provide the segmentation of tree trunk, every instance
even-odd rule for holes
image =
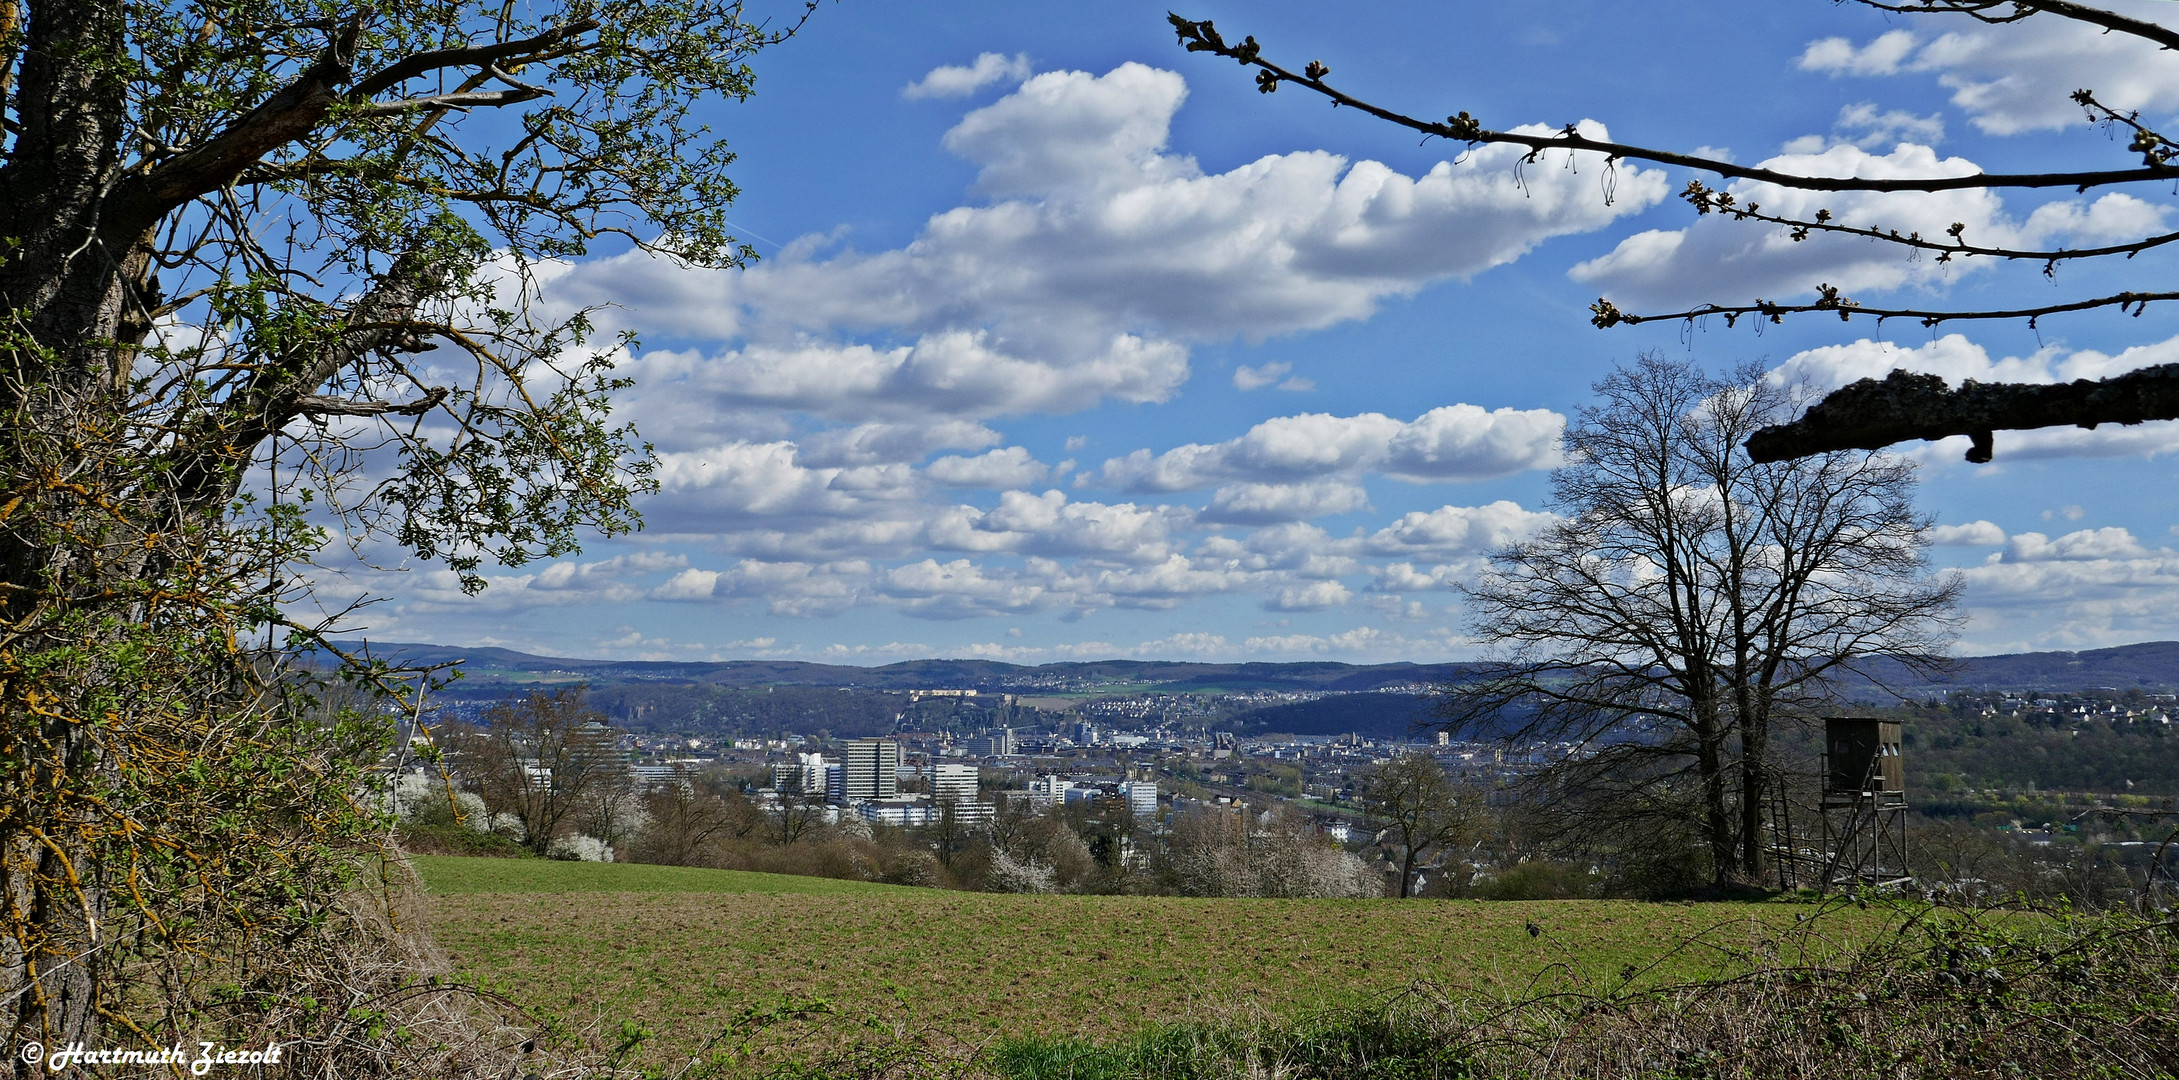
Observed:
[[[1740,765],[1741,858],[1745,874],[1751,880],[1759,880],[1762,874],[1765,827],[1765,793],[1769,785],[1767,717],[1751,716],[1742,720],[1742,759]]]
[[[1724,732],[1712,711],[1699,719],[1696,728],[1698,744],[1697,760],[1702,789],[1706,834],[1713,864],[1712,875],[1714,884],[1723,884],[1731,880],[1737,872],[1737,856],[1734,832],[1734,821],[1728,805],[1726,772],[1723,760]]]

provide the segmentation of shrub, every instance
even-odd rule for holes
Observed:
[[[547,848],[547,857],[555,860],[593,862],[614,862],[612,849],[603,841],[586,835],[574,835],[554,839]]]
[[[1477,883],[1471,892],[1478,899],[1508,901],[1594,898],[1598,895],[1602,883],[1599,875],[1586,865],[1552,860],[1531,860],[1510,866]]]

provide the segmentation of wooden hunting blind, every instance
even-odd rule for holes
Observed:
[[[1811,884],[1821,891],[1867,887],[1892,888],[1908,883],[1905,820],[1903,725],[1900,721],[1866,717],[1825,717],[1818,812],[1823,826],[1817,846],[1812,849],[1794,844],[1790,808],[1781,786],[1775,815],[1781,832],[1771,849],[1778,866],[1782,888]]]
[[[1904,771],[1901,753],[1902,725],[1897,721],[1852,717],[1825,718],[1826,744],[1825,794],[1827,803],[1836,799],[1904,797]]]

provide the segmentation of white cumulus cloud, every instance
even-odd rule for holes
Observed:
[[[1933,526],[1924,534],[1927,542],[1936,546],[1995,546],[2007,543],[2007,535],[2001,527],[1987,520],[1978,520],[1967,524]]]
[[[938,482],[955,487],[1001,489],[1020,488],[1043,481],[1051,474],[1052,469],[1035,459],[1025,447],[1013,446],[994,450],[976,457],[947,456],[933,460],[926,469],[926,474]]]
[[[1263,524],[1300,521],[1362,509],[1368,506],[1368,495],[1359,485],[1338,481],[1318,481],[1292,484],[1243,483],[1224,486],[1217,489],[1198,519],[1205,522],[1232,524]]]
[[[1970,617],[1968,643],[1983,650],[2076,649],[2171,638],[2179,632],[2179,553],[2169,548],[2148,549],[2123,528],[2084,530],[2051,539],[2035,533],[2014,535],[2003,558],[1964,570],[1966,608]]]
[[[1284,588],[1265,601],[1265,608],[1277,611],[1317,611],[1341,605],[1351,599],[1352,595],[1344,585],[1337,581],[1320,581],[1304,585]]]
[[[1531,536],[1559,519],[1547,512],[1529,511],[1510,501],[1502,500],[1479,507],[1446,506],[1430,512],[1411,512],[1369,537],[1365,548],[1373,554],[1404,556],[1427,555],[1445,556],[1486,553]]]
[[[2044,534],[2031,532],[2017,534],[2010,539],[2003,554],[2004,562],[2033,562],[2057,560],[2107,560],[2146,557],[2149,553],[2127,529],[2120,527],[2105,527],[2066,534],[2054,540]]]
[[[921,79],[902,89],[902,95],[910,100],[965,97],[986,86],[1003,81],[1018,83],[1027,78],[1030,72],[1030,64],[1026,54],[1017,54],[1011,57],[995,52],[983,52],[969,65],[945,65],[933,69]]]
[[[1951,99],[1981,130],[1998,135],[2060,128],[2085,122],[2084,112],[2070,98],[2075,89],[2087,88],[2115,110],[2155,112],[2179,107],[2179,66],[2153,42],[2054,15],[2041,14],[2013,23],[1981,25],[1961,20],[1955,29],[1929,37],[1903,28],[1889,31],[1861,46],[1836,36],[1811,43],[1800,56],[1800,68],[1840,76],[1892,76],[1908,73],[1935,74],[1939,83],[1953,92]],[[2153,0],[2104,0],[2098,7],[2158,25],[2171,26],[2170,6]]]
[[[545,298],[558,306],[613,305],[600,316],[725,347],[643,354],[631,366],[638,420],[661,408],[698,427],[708,406],[716,432],[750,408],[799,411],[848,422],[935,415],[964,419],[1086,409],[1104,400],[1167,401],[1187,376],[1189,343],[1311,330],[1372,315],[1380,302],[1512,261],[1548,238],[1600,229],[1665,197],[1665,173],[1559,153],[1517,172],[1518,149],[1485,146],[1417,176],[1315,150],[1271,155],[1219,174],[1168,148],[1170,122],[1187,95],[1180,76],[1131,62],[1104,74],[1046,72],[962,120],[943,141],[979,168],[977,189],[986,199],[934,215],[909,245],[876,253],[840,249],[834,238],[806,237],[744,273],[689,271],[637,253],[550,268]]]
[[[1291,370],[1292,365],[1287,362],[1268,362],[1259,366],[1237,365],[1232,376],[1233,386],[1242,391],[1251,391],[1276,382]]]
[[[1557,465],[1564,417],[1548,410],[1485,409],[1462,404],[1439,407],[1407,423],[1375,412],[1343,417],[1326,414],[1305,414],[1264,420],[1236,439],[1214,444],[1185,444],[1157,455],[1145,449],[1103,463],[1102,482],[1136,491],[1187,491],[1227,482],[1284,483],[1333,476],[1375,473],[1417,482],[1482,479]]]

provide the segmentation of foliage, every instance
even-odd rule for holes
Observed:
[[[0,597],[0,783],[10,795],[0,802],[0,1021],[18,1040],[109,1025],[123,1037],[169,1046],[182,1032],[234,1037],[276,1016],[298,1033],[293,1055],[305,1064],[375,1045],[321,1016],[297,1016],[298,1000],[341,1006],[387,990],[403,973],[382,951],[390,945],[384,865],[375,859],[386,821],[376,804],[357,797],[389,731],[370,696],[253,648],[245,635],[264,618],[266,568],[314,545],[314,534],[294,513],[240,503],[226,544],[209,545],[201,527],[144,530],[130,500],[145,471],[103,442],[100,460],[70,459],[72,440],[100,440],[88,417],[18,411],[0,450],[19,465],[0,515],[0,549],[47,551],[56,564]],[[65,567],[128,566],[126,578],[72,576]]]
[[[863,896],[869,898],[900,898],[900,890],[894,886],[811,877],[674,866],[631,864],[597,864],[450,856],[417,856],[411,860],[429,891],[435,896],[458,896],[481,893],[502,894],[576,894],[602,892],[651,893],[684,892],[771,895]]]
[[[709,265],[737,264],[746,253],[726,231],[728,154],[696,110],[750,92],[748,57],[792,28],[753,25],[733,0],[579,0],[536,8],[456,2],[330,8],[313,0],[0,0],[0,591],[0,917],[0,1024],[19,1042],[168,1045],[202,1035],[307,1029],[295,1069],[362,1075],[397,1060],[380,1052],[404,1030],[374,1005],[418,968],[384,912],[387,825],[364,774],[392,744],[391,703],[417,700],[399,673],[344,654],[329,638],[343,612],[311,622],[310,564],[337,528],[356,546],[385,541],[449,568],[473,592],[486,559],[509,564],[570,553],[586,528],[620,533],[637,525],[630,500],[651,483],[648,450],[608,413],[615,342],[591,342],[587,316],[532,312],[536,269],[608,241]],[[343,657],[348,703],[336,681],[285,670],[280,652],[313,643]],[[355,1032],[341,1026],[350,1006],[378,1017]]]
[[[764,815],[720,774],[710,772],[656,787],[643,794],[644,823],[636,832],[629,852],[634,861],[686,866],[703,865],[711,859],[719,841],[745,839],[765,827]]]
[[[1541,859],[1523,861],[1500,869],[1472,887],[1469,894],[1481,899],[1497,901],[1580,899],[1596,896],[1599,884],[1596,873],[1588,866],[1562,861]]]
[[[1725,160],[1702,151],[1680,152],[1590,138],[1572,123],[1555,133],[1495,130],[1464,109],[1439,121],[1405,113],[1352,96],[1329,82],[1330,65],[1314,59],[1299,71],[1271,60],[1253,36],[1230,42],[1212,23],[1171,15],[1170,21],[1186,51],[1211,53],[1254,69],[1257,88],[1267,94],[1291,85],[1408,130],[1469,145],[1504,144],[1527,148],[1520,164],[1540,162],[1548,151],[1588,152],[1605,163],[1645,161],[1696,170],[1734,182],[1723,190],[1693,179],[1681,195],[1695,212],[1781,229],[1794,243],[1848,239],[1892,248],[1905,260],[1928,256],[1939,264],[1977,258],[2030,264],[2055,284],[2060,267],[2110,265],[2179,239],[2153,214],[2152,224],[2110,243],[2042,251],[1966,234],[1966,226],[1955,222],[1942,238],[1886,221],[1881,198],[1859,213],[1835,214],[1821,203],[1821,194],[2122,189],[2140,199],[2171,198],[2169,183],[2179,162],[2179,145],[2133,112],[2111,108],[2091,89],[2076,90],[2071,100],[2110,135],[2127,138],[2118,162],[2081,161],[2073,143],[2055,151],[2061,168],[2031,173],[1972,172],[1922,176],[1810,175]],[[1864,379],[1837,391],[1797,420],[1748,433],[1747,448],[1758,461],[1771,461],[1849,449],[1877,449],[1905,440],[1968,435],[1968,461],[1992,460],[1993,430],[2179,419],[2179,376],[2166,364],[2102,380],[2053,385],[1968,383],[1953,392],[1939,376],[1895,372],[1883,381]],[[1799,302],[1735,298],[1666,313],[1634,314],[1601,297],[1590,309],[1599,329],[1665,319],[1692,327],[1700,320],[1778,322],[1793,314],[1821,313],[1839,318],[1910,319],[1929,327],[1961,320],[2025,320],[2031,330],[2043,316],[2084,311],[2140,314],[2153,304],[2179,300],[2179,292],[2151,287],[2052,300],[2026,307],[2000,310],[1862,304],[1828,283],[1813,283],[1814,300]],[[1853,0],[1863,6],[1909,18],[1966,19],[1988,24],[2021,24],[2020,35],[2071,21],[2170,50],[2179,49],[2179,31],[2131,14],[2073,0]]]
[[[1947,704],[1909,707],[1898,712],[1904,722],[1904,758],[1910,790],[1935,793],[1987,788],[2024,789],[2032,786],[2053,790],[2165,796],[2179,795],[2179,731],[2156,718],[2175,708],[2113,694],[2108,697],[2139,710],[2146,706],[2146,715],[2070,715],[2010,706],[1983,715],[1983,705],[1971,697],[1960,697]]]
[[[1383,877],[1365,862],[1318,834],[1308,817],[1285,807],[1254,816],[1243,808],[1201,806],[1175,817],[1162,859],[1161,878],[1181,896],[1208,897],[1325,898],[1377,898],[1385,893]]]
[[[1040,894],[1056,892],[1056,872],[1054,867],[1030,858],[1018,861],[1003,849],[994,849],[991,855],[987,879],[991,892]]]

